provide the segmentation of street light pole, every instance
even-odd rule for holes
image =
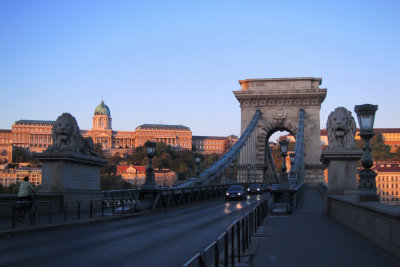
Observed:
[[[294,152],[290,154],[289,153],[290,159],[290,170],[288,179],[290,184],[292,184],[296,183],[296,174],[294,169],[295,161],[295,154]]]
[[[283,159],[282,170],[281,179],[281,183],[283,184],[287,184],[288,179],[288,175],[286,171],[287,170],[286,161],[285,159],[287,155],[288,146],[289,142],[288,140],[280,140],[279,143],[280,145],[281,155]]]
[[[378,201],[377,191],[376,186],[376,179],[377,173],[370,169],[373,165],[373,162],[371,154],[371,148],[369,147],[369,143],[370,139],[374,136],[373,128],[375,113],[378,108],[378,105],[365,104],[363,105],[356,105],[354,110],[357,115],[360,128],[360,136],[364,141],[362,165],[365,168],[359,172],[360,182],[360,201]]]
[[[146,169],[146,180],[142,187],[142,189],[151,190],[155,189],[159,189],[159,188],[155,181],[155,176],[153,170],[152,161],[152,157],[153,159],[155,152],[156,144],[157,143],[148,141],[148,142],[145,143],[148,159],[149,157],[149,164],[147,168]]]

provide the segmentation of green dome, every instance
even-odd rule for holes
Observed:
[[[110,112],[110,110],[107,105],[105,105],[103,101],[100,102],[102,103],[98,105],[95,110],[94,115],[108,115],[106,116],[111,117]]]

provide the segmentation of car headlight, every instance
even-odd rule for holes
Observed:
[[[250,191],[250,188],[248,188],[247,191]]]
[[[238,193],[239,197],[241,194],[242,193]]]
[[[227,193],[225,194],[228,196],[231,194]]]
[[[258,191],[261,189],[257,188],[257,192]]]

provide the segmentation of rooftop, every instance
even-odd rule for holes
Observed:
[[[24,123],[31,124],[53,124],[56,122],[54,121],[38,120],[19,120],[14,123],[16,124],[26,124]]]
[[[145,129],[162,128],[169,129],[173,128],[177,128],[181,130],[189,130],[190,132],[190,128],[182,125],[173,125],[155,124],[143,124],[135,128],[138,129]]]

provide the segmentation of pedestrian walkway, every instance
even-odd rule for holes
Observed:
[[[247,264],[240,263],[239,266],[342,266],[400,266],[400,260],[388,252],[376,246],[352,230],[328,217],[323,215],[323,210],[324,202],[317,189],[310,189],[305,192],[296,214],[288,216],[271,216],[266,219],[258,232],[251,245],[248,252],[250,256]]]

